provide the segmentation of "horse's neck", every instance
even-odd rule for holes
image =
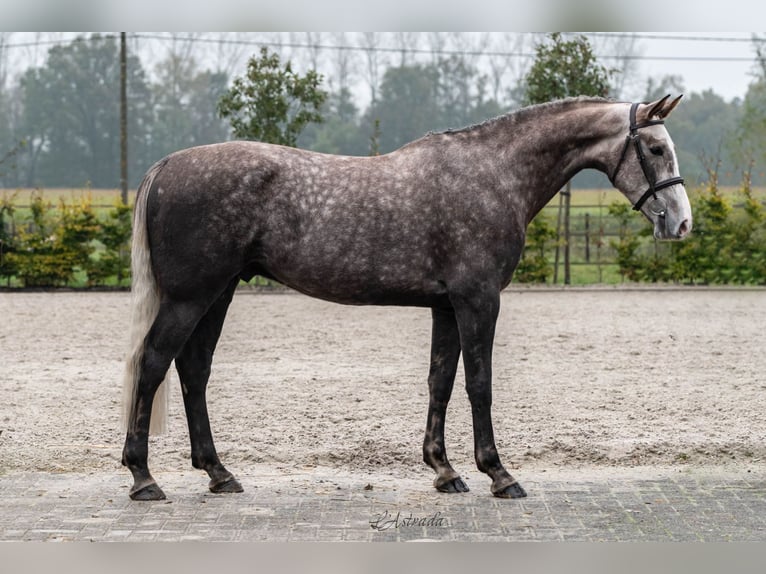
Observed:
[[[622,133],[627,131],[627,126],[622,126],[620,105],[608,103],[586,103],[579,106],[552,108],[547,113],[528,119],[515,126],[515,148],[510,162],[521,165],[528,181],[516,192],[524,196],[524,204],[529,208],[528,221],[532,219],[574,175],[585,168],[592,168],[607,173],[612,161],[615,147],[620,145]]]

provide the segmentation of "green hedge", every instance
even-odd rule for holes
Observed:
[[[631,208],[623,203],[610,205],[610,213],[621,220],[620,239],[611,243],[618,253],[618,265],[624,278],[631,281],[700,284],[766,285],[766,214],[763,204],[753,196],[750,179],[746,176],[741,187],[734,196],[724,196],[719,190],[716,177],[713,173],[710,181],[706,186],[690,196],[693,214],[693,230],[689,237],[679,242],[660,242],[653,239],[651,227],[647,227],[639,233],[632,232],[628,226]]]
[[[682,242],[658,242],[653,239],[651,225],[637,225],[637,216],[625,201],[616,202],[609,207],[610,228],[619,226],[619,236],[608,242],[615,254],[609,256],[609,262],[616,263],[623,280],[639,282],[659,282],[693,284],[739,284],[766,285],[766,211],[760,201],[754,197],[748,177],[734,196],[721,194],[715,176],[706,186],[689,194],[695,219],[692,234]],[[13,196],[0,197],[0,285],[15,287],[47,287],[130,286],[130,258],[131,208],[118,202],[108,209],[94,207],[88,197],[67,203],[62,200],[55,205],[38,194],[24,207],[19,207]],[[524,254],[514,277],[515,282],[542,283],[550,282],[557,239],[554,227],[544,213],[540,213],[529,226]]]
[[[513,277],[514,282],[525,283],[545,283],[549,281],[553,273],[553,266],[550,261],[549,252],[556,247],[557,237],[556,230],[545,213],[541,212],[533,220],[528,227],[524,252]]]
[[[30,287],[81,287],[110,285],[130,286],[130,259],[129,244],[132,216],[131,207],[118,203],[107,212],[95,209],[88,197],[68,204],[61,199],[56,206],[36,194],[28,208],[18,208],[12,196],[0,198],[0,285]],[[556,232],[546,216],[541,212],[528,228],[526,249],[515,275],[515,282],[544,283],[549,280],[553,269],[548,256],[551,247],[555,247]]]
[[[131,230],[131,207],[119,203],[109,210],[96,212],[89,198],[83,198],[72,203],[59,202],[57,206],[44,200],[41,195],[35,195],[27,208],[16,207],[12,197],[4,197],[0,202],[0,282],[10,286],[36,287],[129,285],[130,269],[129,242]]]

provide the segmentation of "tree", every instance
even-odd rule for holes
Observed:
[[[381,82],[378,100],[370,104],[362,124],[372,132],[375,121],[379,119],[381,132],[379,137],[380,152],[385,153],[394,150],[431,130],[450,127],[442,124],[442,115],[438,105],[439,71],[435,65],[416,64],[402,67],[388,67]]]
[[[376,120],[380,121],[380,151],[384,153],[391,151],[431,131],[450,128],[459,128],[499,114],[501,110],[496,102],[485,98],[487,79],[458,55],[431,63],[388,68],[381,83],[379,99],[368,108],[362,123],[371,132]]]
[[[28,69],[21,79],[23,111],[19,133],[27,143],[24,152],[19,158],[19,167],[26,170],[26,185],[73,186],[118,187],[120,173],[119,152],[119,48],[115,38],[96,35],[80,37],[69,43],[51,47],[44,66]],[[129,149],[139,149],[145,138],[149,123],[150,92],[138,57],[130,55],[128,59]],[[147,167],[133,155],[129,172],[138,175]]]
[[[614,97],[619,98],[627,91],[631,91],[640,85],[640,60],[636,57],[638,52],[638,39],[635,33],[607,35],[592,35],[588,37],[595,51],[606,55],[601,57],[601,61],[615,71],[610,77],[611,90],[610,94]],[[663,96],[669,92],[664,92],[657,98],[647,99],[648,102]],[[680,91],[675,93],[684,93]]]
[[[766,46],[763,39],[756,36],[753,40],[756,56],[757,66],[754,73],[755,79],[749,86],[743,103],[741,116],[737,125],[735,136],[731,138],[732,155],[739,167],[749,166],[753,161],[762,164],[766,159]],[[753,174],[753,183],[763,178],[763,168]]]
[[[685,93],[685,86],[682,76],[675,74],[661,76],[658,80],[652,77],[647,78],[644,96],[644,101],[650,102],[658,99],[669,93]]]
[[[394,32],[394,38],[396,46],[400,51],[400,57],[399,66],[401,67],[409,64],[412,57],[412,52],[418,48],[420,34],[418,32]]]
[[[525,79],[525,99],[527,104],[535,104],[563,98],[583,95],[606,97],[610,92],[609,78],[612,72],[598,63],[586,37],[580,35],[569,41],[564,41],[560,33],[552,33],[550,37],[550,43],[542,43],[537,46],[535,60]],[[559,209],[559,222],[564,216],[564,250],[565,284],[571,283],[571,274],[569,258],[570,253],[569,218],[570,213],[571,181],[560,196]],[[554,271],[554,283],[557,278],[559,252],[557,247]]]
[[[18,89],[12,90],[0,90],[0,187],[10,188],[19,186],[19,182],[17,166],[17,158],[26,143],[18,134],[18,121],[21,114],[20,107],[18,103]]]
[[[158,158],[176,150],[192,146],[218,142],[226,139],[228,128],[216,112],[217,103],[226,90],[227,77],[223,72],[199,71],[195,59],[190,56],[185,58],[171,52],[168,57],[157,66],[156,75],[160,81],[152,86],[154,119],[152,127],[152,157]]]
[[[500,106],[493,100],[486,100],[488,79],[487,75],[480,75],[475,67],[471,66],[462,56],[454,55],[439,60],[438,98],[437,102],[443,116],[442,124],[452,127],[460,127],[481,121],[500,113]]]
[[[382,34],[379,32],[363,32],[359,34],[360,47],[364,50],[364,77],[370,89],[371,106],[375,104],[378,98],[378,88],[380,79],[381,69],[386,63],[382,57],[379,48],[382,41]]]
[[[357,55],[355,51],[344,49],[337,49],[332,52],[332,59],[333,77],[335,81],[335,87],[334,91],[340,94],[346,93],[350,93],[352,78],[357,72]],[[349,46],[349,38],[346,32],[339,32],[333,34],[336,45],[341,46]],[[332,79],[329,85],[333,86]]]
[[[742,114],[742,106],[737,102],[726,103],[722,97],[709,90],[699,93],[692,93],[684,97],[683,104],[674,112],[672,132],[681,173],[690,182],[702,183],[708,179],[710,164],[718,164],[717,175],[721,184],[736,185],[741,182],[743,164],[737,167],[732,159],[731,147],[736,138],[736,130]]]
[[[507,53],[522,52],[525,39],[523,34],[509,32],[505,32],[500,35],[496,34],[491,35],[495,43],[488,57],[490,71],[492,98],[499,102],[504,91],[509,91],[510,86],[518,84],[518,79],[524,75],[520,71],[526,59],[508,57]]]
[[[331,93],[321,110],[323,123],[308,125],[298,140],[299,147],[325,153],[348,155],[366,155],[368,142],[365,130],[360,129],[359,122],[359,114],[348,89],[342,89],[338,92]]]
[[[277,54],[271,54],[263,47],[258,58],[254,57],[248,61],[246,75],[235,79],[232,87],[219,99],[218,110],[221,116],[229,120],[236,137],[295,147],[298,136],[307,124],[322,121],[320,110],[327,97],[326,92],[319,88],[322,78],[315,70],[310,70],[303,76],[295,73],[289,60],[283,67]]]
[[[8,57],[6,45],[11,35],[10,33],[0,32],[0,181],[2,181],[4,173],[3,174],[2,166],[4,155],[10,152],[15,146],[14,138],[12,134],[12,115],[10,101],[6,94],[7,61]]]
[[[742,108],[741,116],[737,125],[736,133],[732,140],[732,149],[735,160],[739,166],[745,166],[754,161],[761,165],[766,161],[766,78],[759,78],[749,86]],[[763,177],[761,168],[759,176]]]
[[[614,73],[598,63],[586,37],[581,35],[565,42],[560,33],[552,33],[550,37],[550,43],[542,43],[537,46],[535,60],[525,79],[525,98],[528,105],[569,97],[584,95],[607,97],[611,91],[610,76]]]

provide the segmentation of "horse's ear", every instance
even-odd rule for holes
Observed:
[[[663,119],[667,117],[673,110],[678,104],[683,96],[683,93],[676,98],[668,104],[663,107],[658,113],[659,117]]]
[[[639,123],[648,121],[654,118],[664,119],[670,114],[677,105],[683,96],[682,94],[668,103],[670,97],[670,93],[662,98],[653,102],[648,103],[640,107],[637,113],[637,119]]]
[[[645,105],[640,107],[637,113],[637,119],[639,123],[650,120],[656,117],[663,118],[662,112],[666,102],[670,97],[670,93],[662,98],[656,101],[648,103]]]

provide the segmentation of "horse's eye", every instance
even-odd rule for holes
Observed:
[[[664,152],[662,147],[660,146],[653,146],[649,147],[650,151],[653,155],[662,156]]]

